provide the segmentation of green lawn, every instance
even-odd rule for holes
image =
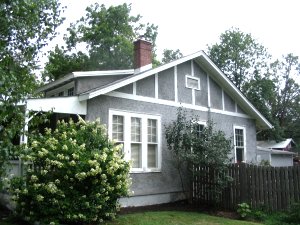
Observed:
[[[257,223],[243,221],[237,220],[226,219],[226,218],[210,216],[202,213],[190,212],[166,211],[161,212],[149,212],[128,214],[124,215],[118,216],[116,220],[111,222],[105,224],[107,225],[257,225]]]
[[[109,222],[104,223],[107,225],[258,225],[258,223],[237,220],[233,220],[225,218],[212,216],[201,213],[191,212],[169,211],[163,211],[161,212],[153,212],[135,213],[117,216],[116,220]],[[5,222],[0,220],[0,225],[20,225],[20,223],[15,223]]]

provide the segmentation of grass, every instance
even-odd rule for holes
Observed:
[[[116,220],[104,223],[107,225],[167,225],[258,225],[258,223],[251,222],[238,220],[234,220],[226,218],[220,217],[211,216],[206,214],[194,212],[174,211],[161,211],[159,212],[149,212],[126,214],[117,216]],[[13,220],[0,220],[0,225],[15,225],[26,224],[19,221],[12,222]]]
[[[212,216],[201,213],[193,212],[166,211],[160,212],[151,212],[137,213],[122,215],[118,216],[117,219],[111,222],[107,222],[106,225],[162,225],[160,224],[167,225],[257,225],[257,223],[245,221],[235,220],[219,217]]]

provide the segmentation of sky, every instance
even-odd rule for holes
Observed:
[[[62,5],[67,5],[64,15],[66,19],[64,23],[58,30],[61,34],[49,45],[48,50],[53,48],[57,44],[63,43],[62,37],[70,23],[75,21],[85,14],[85,8],[95,2],[103,4],[107,7],[124,3],[131,4],[131,15],[141,14],[143,23],[152,23],[158,26],[158,36],[156,41],[158,58],[161,58],[164,49],[179,49],[185,56],[201,50],[206,50],[208,45],[212,45],[219,41],[220,34],[233,27],[238,28],[245,33],[250,33],[258,42],[268,49],[269,53],[275,58],[280,58],[283,54],[292,53],[300,57],[300,0],[183,0],[176,1],[174,0],[122,0],[61,0]]]

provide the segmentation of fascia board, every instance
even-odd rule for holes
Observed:
[[[50,89],[56,86],[71,80],[75,78],[84,77],[103,76],[108,76],[125,75],[129,75],[134,73],[134,70],[132,69],[128,70],[120,70],[102,71],[92,71],[80,72],[82,71],[73,72],[55,81],[49,83],[37,89],[36,93],[40,92]]]
[[[69,74],[57,80],[44,85],[44,86],[41,87],[36,90],[36,94],[37,93],[44,91],[48,89],[50,89],[56,86],[66,82],[74,78],[74,76],[72,72],[71,74]]]
[[[128,69],[130,70],[118,70],[100,71],[81,71],[71,73],[73,74],[75,78],[80,77],[100,76],[108,76],[125,75],[129,75],[134,73],[134,70],[132,69]]]

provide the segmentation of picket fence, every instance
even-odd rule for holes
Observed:
[[[238,204],[244,202],[249,204],[253,208],[262,208],[271,211],[285,210],[295,202],[300,202],[300,166],[288,167],[271,167],[242,164],[234,164],[229,166],[229,169],[226,175],[228,175],[233,178],[233,181],[229,182],[226,188],[218,196],[220,200],[217,206],[230,210],[235,210]],[[194,175],[192,187],[192,197],[193,203],[197,205],[210,204],[215,200],[216,196],[210,191],[215,189],[215,177],[221,175],[215,173],[213,169],[209,167],[194,166]]]

